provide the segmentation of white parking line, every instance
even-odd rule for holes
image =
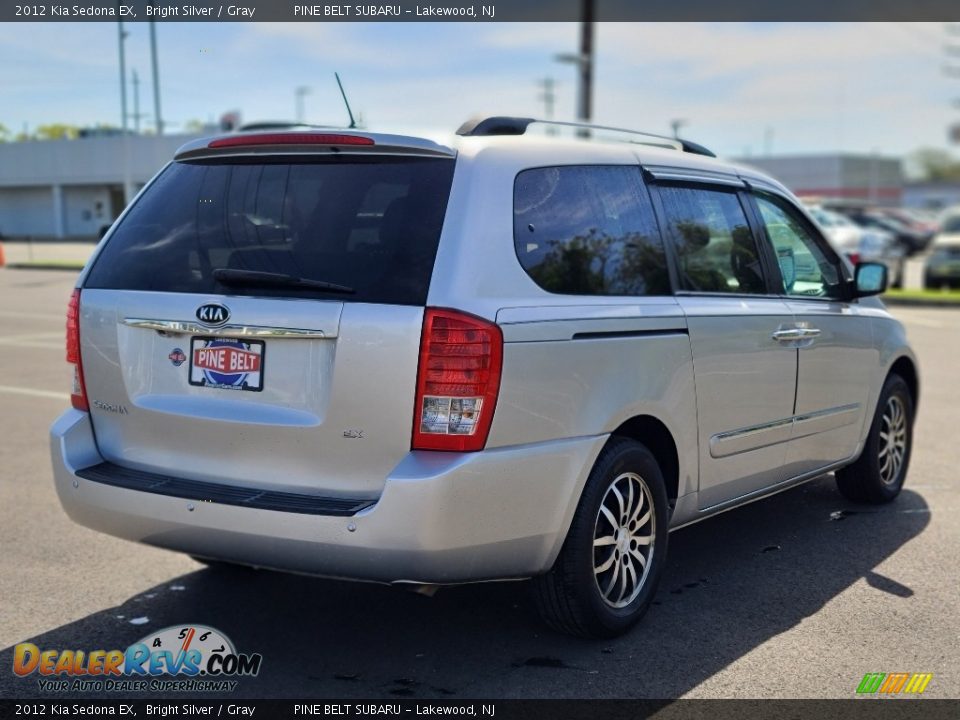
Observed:
[[[20,387],[0,385],[0,393],[16,394],[36,397],[40,397],[65,401],[69,401],[70,395],[66,393],[43,390],[31,388]]]
[[[0,317],[30,318],[63,321],[65,320],[65,314],[42,313],[13,311],[5,310],[0,310]]]
[[[926,318],[913,316],[903,315],[898,316],[902,321],[908,324],[914,324],[932,328],[941,328],[945,326],[940,322]]]
[[[36,333],[32,334],[15,335],[0,337],[0,346],[27,347],[54,349],[59,349],[63,347],[63,332]]]

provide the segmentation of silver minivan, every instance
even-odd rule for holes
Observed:
[[[73,406],[51,428],[56,490],[69,517],[99,531],[217,562],[419,587],[531,577],[542,615],[556,629],[593,638],[621,634],[642,616],[657,589],[670,531],[834,471],[841,494],[856,502],[886,503],[898,496],[907,472],[918,391],[918,369],[902,328],[875,296],[886,288],[885,267],[840,258],[786,188],[754,170],[732,166],[694,143],[593,126],[576,128],[574,138],[543,134],[544,122],[506,117],[467,122],[450,141],[321,128],[242,133],[191,142],[149,183],[106,235],[78,281],[68,309],[67,357],[74,369]]]

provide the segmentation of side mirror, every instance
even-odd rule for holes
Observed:
[[[884,292],[887,288],[888,272],[885,264],[872,262],[857,263],[855,270],[855,297],[863,297],[876,295]]]

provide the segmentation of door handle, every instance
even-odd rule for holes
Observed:
[[[782,343],[798,341],[806,337],[802,334],[802,330],[798,328],[791,328],[789,329],[781,329],[772,333],[771,337],[772,339]]]
[[[800,327],[796,326],[788,328],[780,328],[772,333],[771,338],[776,341],[782,343],[796,343],[806,341],[811,341],[821,335],[821,329],[810,327]]]

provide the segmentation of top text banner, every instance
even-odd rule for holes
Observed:
[[[61,2],[2,0],[0,4],[0,21],[54,22],[77,21],[267,22],[408,21],[459,22],[577,21],[581,19],[583,0],[505,0],[482,2],[402,2],[395,4],[337,4],[307,0],[243,0],[235,4],[211,0],[192,0],[188,2],[165,2],[161,0],[65,0]],[[960,0],[595,0],[594,21],[960,21]]]

